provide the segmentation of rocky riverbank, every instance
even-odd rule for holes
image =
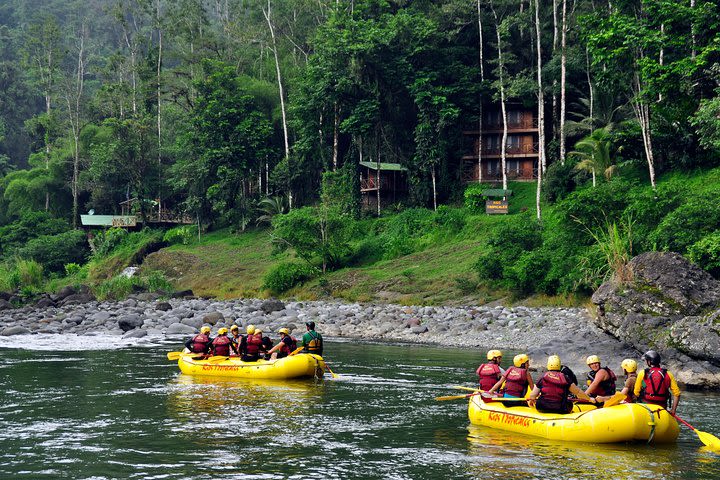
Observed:
[[[249,299],[226,301],[207,300],[194,298],[161,300],[150,294],[140,294],[119,302],[98,302],[54,301],[64,305],[4,310],[0,315],[0,335],[63,334],[120,336],[124,338],[164,337],[180,340],[192,335],[204,324],[213,325],[213,330],[236,323],[243,328],[249,324],[260,326],[273,337],[276,330],[284,325],[299,337],[304,331],[304,321],[315,320],[318,330],[328,339],[338,338],[469,347],[468,363],[473,365],[483,358],[487,348],[497,348],[528,352],[536,366],[542,366],[548,354],[559,353],[566,364],[580,372],[586,370],[583,360],[589,354],[598,354],[614,368],[619,369],[619,362],[626,357],[638,358],[638,353],[599,329],[584,309],[487,306],[465,307],[428,307],[375,304],[347,304],[336,302],[303,302]]]

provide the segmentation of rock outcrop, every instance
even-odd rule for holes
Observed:
[[[597,306],[596,324],[602,329],[641,352],[653,348],[663,356],[664,362],[675,374],[678,381],[692,387],[710,388],[720,386],[720,282],[676,253],[648,252],[635,257],[629,264],[632,275],[632,281],[619,285],[612,281],[604,283],[592,296],[592,300]]]

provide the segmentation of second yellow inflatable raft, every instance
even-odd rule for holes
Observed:
[[[636,441],[662,443],[675,442],[679,433],[679,426],[675,419],[662,407],[656,405],[632,403],[620,404],[605,408],[598,408],[589,404],[575,404],[572,412],[566,415],[542,413],[526,405],[509,407],[495,401],[484,402],[480,395],[470,397],[468,415],[472,424],[537,436],[553,440],[601,443],[610,443]]]
[[[242,362],[239,357],[228,357],[217,362],[217,358],[203,359],[195,359],[188,355],[181,355],[178,360],[178,365],[183,374],[228,377],[266,379],[284,379],[308,377],[322,377],[325,367],[324,358],[313,354],[300,354],[274,360],[259,360],[255,362]]]

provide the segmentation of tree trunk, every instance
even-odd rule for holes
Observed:
[[[507,115],[506,108],[504,82],[504,69],[500,30],[499,31],[500,24],[497,15],[491,2],[491,7],[495,21],[498,56],[499,82],[501,98],[501,109],[503,120],[503,131],[501,149],[501,158],[502,180],[503,190],[507,189],[506,155],[506,145],[508,134]]]
[[[437,199],[436,180],[435,165],[432,166],[431,175],[432,180],[433,196],[433,207],[434,211],[437,211]]]
[[[157,145],[158,183],[158,197],[159,207],[161,210],[162,188],[162,177],[161,138],[161,79],[162,57],[162,49],[163,45],[162,40],[162,30],[160,24],[160,2],[158,2],[157,7],[158,37],[158,52],[156,70],[156,80],[157,84],[156,88],[157,102]]]
[[[540,184],[540,180],[541,172],[544,173],[546,168],[545,143],[545,136],[544,127],[545,123],[544,104],[544,96],[542,76],[542,51],[540,15],[540,0],[535,0],[535,19],[536,41],[537,60],[538,106],[538,184]],[[538,185],[538,199],[540,186]],[[539,211],[539,202],[538,204],[538,213]]]
[[[631,102],[634,112],[640,126],[646,158],[648,166],[649,176],[652,188],[656,189],[655,177],[654,160],[650,127],[650,110],[648,105],[643,102],[641,95],[643,90],[639,74],[636,67],[633,83],[633,95]]]
[[[691,55],[692,59],[695,59],[696,55],[696,28],[694,20],[691,24],[691,28],[692,48]],[[690,4],[691,10],[693,10],[692,14],[694,15],[694,11],[696,3],[696,0],[690,0]]]
[[[586,73],[589,91],[589,116],[591,124],[591,130],[595,128],[594,109],[594,90],[591,77],[591,73],[589,57],[589,50],[586,45]]]
[[[482,17],[481,0],[477,0],[478,29],[479,33],[479,58],[480,70],[481,82],[485,80],[484,71],[483,45],[483,36]]]
[[[334,112],[333,135],[333,171],[336,171],[338,166],[339,134],[339,107],[336,101],[334,104]]]
[[[482,161],[483,139],[483,112],[482,97],[479,102],[479,106],[478,139],[478,183],[482,183]]]
[[[565,128],[566,106],[566,51],[567,17],[567,0],[563,0],[562,5],[562,17],[561,40],[561,89],[560,112],[560,160],[562,165],[565,165],[566,147],[566,135]]]
[[[292,170],[290,162],[289,143],[287,121],[282,80],[277,49],[275,34],[273,25],[271,21],[271,5],[270,0],[268,0],[267,11],[263,8],[263,13],[267,22],[269,29],[273,46],[272,49],[274,55],[280,100],[284,139],[285,157],[287,163],[288,175],[288,199],[289,209],[293,208],[292,183]]]
[[[77,65],[73,84],[69,86],[66,95],[69,119],[73,137],[73,164],[72,183],[71,187],[73,199],[72,220],[73,228],[77,228],[79,187],[78,183],[79,177],[80,160],[79,149],[79,139],[81,127],[80,111],[84,85],[85,54],[84,45],[87,33],[87,27],[83,24],[79,33],[78,44],[78,52]]]

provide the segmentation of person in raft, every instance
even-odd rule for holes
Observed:
[[[315,331],[315,324],[312,320],[306,323],[307,332],[303,336],[301,345],[303,348],[300,353],[305,353],[316,354],[322,357],[324,344],[322,337],[319,333]]]
[[[509,367],[502,376],[487,393],[493,393],[502,387],[503,381],[505,385],[502,391],[504,397],[515,398],[523,398],[529,388],[531,391],[534,387],[534,382],[530,373],[529,368],[530,360],[526,354],[520,354],[515,356],[513,360],[514,366]],[[514,406],[521,405],[516,402],[508,402],[508,406]]]
[[[664,368],[661,368],[661,357],[656,351],[650,350],[644,354],[643,358],[646,360],[647,368],[638,373],[634,389],[634,393],[639,402],[660,405],[667,409],[670,402],[670,395],[672,392],[673,400],[671,410],[669,410],[671,414],[675,415],[678,405],[681,392],[672,374]]]
[[[211,328],[208,326],[202,326],[199,333],[185,342],[185,346],[190,352],[194,353],[198,353],[207,354],[210,352],[212,339],[210,337]]]
[[[631,403],[635,401],[634,389],[637,378],[637,362],[632,359],[625,359],[620,363],[626,378],[623,389],[621,391],[622,394],[626,395],[626,402]]]
[[[260,358],[267,359],[269,358],[268,351],[273,347],[273,341],[267,336],[263,335],[263,332],[261,328],[256,327],[255,334],[260,335],[261,339],[261,345],[259,355]]]
[[[273,346],[268,352],[271,360],[279,358],[285,358],[297,349],[297,342],[295,338],[291,336],[289,330],[283,327],[278,330],[281,338],[277,345]]]
[[[246,329],[247,334],[244,338],[241,344],[241,360],[244,362],[253,362],[259,359],[260,352],[262,345],[262,332],[257,333],[254,325],[248,325]]]
[[[500,366],[499,367],[502,357],[502,352],[499,350],[491,350],[487,352],[487,362],[480,365],[476,371],[479,378],[479,384],[480,390],[489,391],[501,378],[505,372]]]
[[[586,360],[586,364],[590,367],[591,371],[587,372],[588,386],[585,392],[588,395],[596,398],[598,402],[604,402],[616,393],[616,382],[617,378],[615,373],[608,367],[602,367],[600,358],[596,355],[590,355]]]
[[[570,382],[567,376],[561,372],[561,361],[558,355],[553,355],[548,358],[547,365],[547,370],[532,390],[528,399],[528,404],[535,407],[539,412],[566,414],[572,411],[572,403],[568,398],[568,394],[572,393],[581,399],[586,400],[592,403],[596,403],[595,399],[587,395],[574,383]]]
[[[238,325],[233,324],[230,328],[231,338],[231,348],[234,354],[239,355],[240,351],[240,345],[243,339],[240,333]]]
[[[218,330],[218,335],[212,340],[211,345],[213,355],[218,356],[229,356],[231,352],[232,341],[227,335],[229,329],[223,327]]]

